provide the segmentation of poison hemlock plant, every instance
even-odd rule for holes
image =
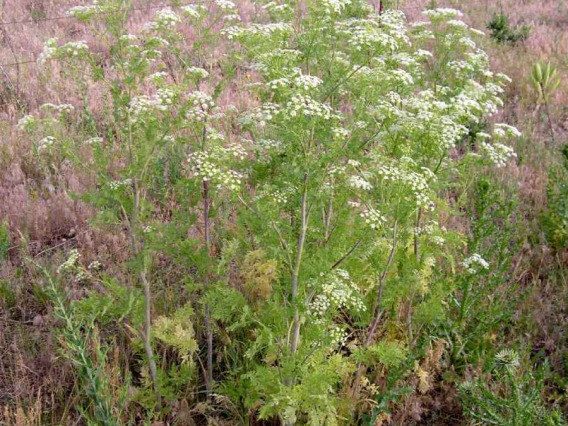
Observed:
[[[223,0],[160,10],[139,34],[128,34],[124,20],[130,3],[110,0],[70,10],[77,19],[106,26],[110,58],[102,58],[83,43],[47,42],[42,59],[68,62],[79,93],[85,89],[85,70],[99,83],[107,114],[101,121],[70,128],[72,114],[91,115],[65,105],[45,107],[40,116],[24,116],[19,127],[36,141],[33,154],[51,174],[64,161],[90,170],[97,188],[82,198],[97,208],[96,226],[128,234],[130,260],[121,272],[136,289],[126,294],[143,294],[131,313],[142,311],[128,328],[134,332],[142,371],[147,371],[154,397],[143,401],[148,418],[167,409],[179,393],[210,408],[219,403],[232,419],[278,419],[286,424],[335,425],[348,418],[356,425],[370,410],[365,401],[382,391],[372,379],[406,366],[408,353],[420,342],[429,345],[427,329],[445,317],[455,275],[475,275],[493,267],[493,259],[480,257],[474,244],[464,256],[464,235],[446,228],[443,219],[456,211],[445,199],[446,193],[468,184],[467,177],[487,168],[502,167],[516,158],[509,142],[521,134],[513,127],[499,123],[476,135],[480,142],[456,154],[472,123],[483,122],[498,111],[507,77],[490,71],[488,56],[475,44],[480,32],[467,27],[456,9],[425,10],[426,23],[408,24],[403,13],[391,9],[376,15],[368,2],[321,0],[259,5],[255,15],[241,21],[236,4]],[[410,374],[423,377],[418,392],[426,391],[426,370],[419,366],[396,375],[402,381]],[[179,294],[166,312],[154,313],[173,286]],[[178,278],[168,287],[161,282],[161,268],[170,268]],[[388,391],[400,399],[409,394],[393,384]],[[182,34],[190,28],[198,38],[188,45]],[[149,384],[141,380],[139,396]],[[109,286],[106,294],[121,294]]]

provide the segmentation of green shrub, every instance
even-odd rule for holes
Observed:
[[[412,352],[430,343],[430,330],[454,313],[456,294],[462,294],[458,333],[477,321],[473,307],[486,295],[469,289],[503,273],[502,240],[484,235],[501,231],[490,223],[507,218],[504,210],[495,219],[484,203],[473,235],[444,228],[443,221],[461,208],[447,202],[447,195],[471,186],[471,178],[487,169],[503,167],[516,156],[509,143],[520,135],[517,129],[501,122],[476,133],[476,145],[463,143],[470,127],[496,112],[507,76],[490,72],[489,59],[476,45],[473,31],[460,20],[460,11],[445,8],[424,11],[428,23],[410,27],[401,11],[389,10],[377,15],[366,0],[308,0],[297,5],[267,3],[252,22],[237,20],[237,6],[227,0],[217,0],[212,8],[194,5],[160,10],[139,35],[129,35],[124,19],[130,2],[110,0],[73,9],[69,14],[86,23],[97,20],[94,31],[105,36],[109,58],[91,50],[83,43],[48,41],[41,59],[66,63],[50,72],[65,72],[85,99],[88,85],[97,80],[106,113],[95,125],[82,112],[72,127],[72,106],[47,104],[36,117],[24,116],[19,125],[33,140],[32,155],[52,174],[62,163],[88,171],[97,184],[82,198],[97,210],[96,225],[112,232],[124,232],[129,242],[129,259],[112,280],[82,266],[78,249],[57,269],[60,276],[71,283],[96,285],[97,289],[75,305],[77,318],[91,318],[101,327],[123,326],[132,332],[132,365],[141,372],[130,409],[148,422],[178,398],[191,399],[211,424],[221,417],[316,425],[356,424],[373,414],[367,396],[381,391],[370,379],[394,373],[380,405],[407,394],[406,375],[422,375],[418,393],[430,390],[427,368],[409,366]],[[84,323],[68,320],[68,337],[84,357]],[[104,380],[93,374],[86,376],[93,395],[106,394]],[[184,27],[198,37],[188,46],[181,31]],[[108,414],[108,399],[95,400],[103,416]],[[92,359],[81,374],[100,371]],[[444,345],[439,343],[433,363],[439,363]],[[496,250],[481,246],[493,241]]]
[[[530,35],[530,27],[526,24],[514,26],[510,25],[508,16],[502,12],[494,15],[487,25],[487,27],[491,32],[491,37],[499,43],[506,44],[511,44],[513,45],[519,42],[525,41]]]
[[[534,425],[561,426],[566,425],[563,415],[559,409],[551,409],[545,406],[541,393],[543,388],[546,369],[542,366],[535,373],[521,369],[519,355],[513,350],[504,350],[497,353],[491,379],[485,381],[480,378],[465,382],[460,387],[460,397],[466,414],[475,424],[509,426],[530,426]]]
[[[541,218],[542,227],[549,243],[558,250],[564,249],[568,247],[568,144],[562,150],[562,163],[552,168],[549,173],[547,188],[547,207]]]

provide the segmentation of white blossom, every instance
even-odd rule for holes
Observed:
[[[489,263],[485,260],[478,254],[474,253],[463,261],[463,265],[467,271],[471,274],[476,274],[480,268],[485,270],[489,269]]]
[[[57,273],[63,273],[63,272],[71,270],[76,267],[80,255],[77,249],[72,249],[69,253],[67,260],[63,263],[57,268]]]
[[[367,208],[360,213],[361,217],[370,228],[375,230],[382,226],[386,222],[386,218],[377,210],[373,208]]]
[[[55,138],[51,136],[47,136],[40,140],[38,144],[38,150],[41,151],[46,150],[52,147],[56,141],[56,139]]]

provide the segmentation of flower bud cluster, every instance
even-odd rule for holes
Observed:
[[[367,310],[359,291],[357,284],[352,281],[348,272],[342,269],[338,269],[323,278],[323,275],[317,284],[319,292],[314,298],[310,305],[310,310],[315,317],[320,319],[327,315],[327,313],[343,309],[352,310],[356,312],[362,312]]]
[[[257,24],[252,24],[246,27],[238,26],[230,27],[221,31],[221,34],[225,36],[230,40],[234,40],[244,42],[254,42],[254,40],[263,39],[269,39],[273,37],[285,37],[289,35],[293,32],[293,27],[287,23],[279,22],[281,23]]]
[[[186,112],[186,118],[190,120],[199,121],[204,121],[210,113],[215,107],[215,104],[212,97],[200,91],[193,91],[188,96],[188,101],[191,106]]]
[[[336,116],[328,105],[321,103],[308,96],[300,94],[295,94],[286,104],[286,108],[284,112],[284,118],[291,119],[301,116],[312,118],[319,118],[325,120],[330,120]]]
[[[47,136],[40,140],[38,144],[38,150],[40,151],[47,150],[53,146],[56,141],[56,139],[55,138],[51,136]]]
[[[489,263],[485,260],[478,254],[474,253],[463,261],[463,265],[467,271],[471,274],[476,274],[480,268],[485,270],[489,269]]]
[[[157,12],[154,20],[146,24],[144,28],[147,31],[151,31],[158,32],[168,30],[173,30],[182,20],[174,11],[169,8],[165,8]]]
[[[40,109],[42,110],[49,111],[53,111],[57,113],[58,114],[67,114],[71,113],[74,109],[74,107],[70,104],[59,104],[59,105],[51,103],[48,103],[41,105]]]
[[[108,183],[108,187],[112,190],[114,191],[118,190],[122,188],[128,188],[132,187],[132,183],[133,183],[132,179],[128,178],[127,179],[121,180],[115,180]]]
[[[170,110],[175,98],[175,92],[170,89],[164,88],[159,88],[155,96],[152,97],[143,95],[133,98],[130,103],[131,119],[133,123],[145,121],[148,117],[158,111],[164,112]]]
[[[425,168],[421,169],[422,173],[412,170],[411,168],[414,162],[410,159],[406,157],[401,159],[400,165],[379,165],[376,172],[382,177],[384,182],[391,182],[403,185],[406,189],[410,191],[412,199],[414,199],[418,207],[422,207],[431,210],[434,206],[429,194],[430,190],[428,181],[434,176],[432,172]]]
[[[57,268],[57,273],[61,274],[61,273],[71,270],[77,266],[78,261],[80,257],[80,255],[77,249],[72,249],[69,253],[67,260],[63,263]]]
[[[386,222],[386,218],[377,210],[373,208],[368,208],[363,210],[360,214],[361,217],[365,222],[371,229],[375,230],[382,226]]]

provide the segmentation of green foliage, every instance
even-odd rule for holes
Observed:
[[[473,269],[468,267],[466,272],[456,277],[456,291],[451,299],[450,320],[445,328],[452,346],[452,357],[457,366],[469,363],[492,359],[499,347],[495,345],[494,337],[499,334],[499,330],[505,329],[513,314],[514,304],[514,293],[517,289],[515,283],[510,281],[510,268],[513,257],[524,240],[524,236],[516,227],[516,200],[507,195],[493,182],[485,178],[475,179],[470,198],[466,202],[470,206],[471,235],[467,242],[468,252],[472,254],[470,260],[475,259],[477,255],[482,259],[487,259],[487,265],[473,262]]]
[[[562,151],[562,164],[556,166],[550,169],[547,187],[547,197],[548,201],[547,208],[541,218],[541,222],[548,241],[555,249],[559,250],[568,247],[568,146],[565,146]]]
[[[82,405],[76,407],[88,424],[110,426],[122,424],[121,418],[126,399],[128,387],[128,376],[123,379],[125,384],[118,389],[112,389],[109,367],[107,361],[110,345],[103,343],[99,333],[99,329],[95,323],[97,316],[96,312],[87,317],[80,319],[76,316],[72,305],[68,303],[53,280],[46,271],[46,278],[48,282],[47,292],[53,304],[55,318],[62,322],[59,333],[62,355],[72,363],[77,373],[81,391],[77,394],[82,396]]]
[[[509,22],[509,17],[503,13],[499,13],[494,15],[487,25],[487,27],[491,32],[491,37],[499,43],[506,44],[511,44],[513,45],[519,42],[525,41],[530,35],[530,27],[526,24],[514,26],[511,26]]]
[[[490,72],[488,58],[477,46],[459,11],[445,8],[424,11],[429,22],[411,27],[401,12],[392,9],[376,15],[367,1],[317,0],[263,5],[262,12],[240,23],[236,4],[218,0],[212,8],[195,5],[159,10],[140,34],[127,34],[128,1],[108,1],[71,9],[70,14],[100,32],[104,26],[109,58],[89,50],[85,44],[48,41],[42,58],[70,63],[65,71],[84,100],[90,80],[98,82],[105,114],[96,122],[86,108],[73,128],[70,124],[71,106],[48,106],[39,117],[23,117],[19,127],[35,140],[33,155],[52,178],[65,163],[82,168],[93,177],[94,184],[82,198],[98,212],[94,224],[109,232],[123,232],[128,241],[127,262],[107,274],[82,266],[79,250],[72,250],[57,272],[70,282],[97,285],[85,298],[68,305],[55,298],[67,323],[69,357],[94,358],[80,362],[78,371],[95,402],[97,419],[104,423],[115,414],[104,373],[105,345],[89,354],[85,334],[99,327],[129,330],[137,379],[129,415],[149,421],[164,414],[173,401],[191,399],[207,416],[216,401],[228,401],[222,411],[229,421],[257,420],[314,425],[356,424],[377,414],[366,402],[380,390],[369,378],[386,381],[384,398],[377,400],[381,409],[408,396],[406,381],[419,375],[418,393],[430,390],[428,362],[440,363],[444,344],[435,351],[427,350],[433,330],[446,334],[459,367],[482,358],[490,345],[482,338],[501,322],[504,303],[497,298],[487,307],[484,300],[506,281],[510,261],[514,204],[487,180],[475,181],[468,230],[447,230],[448,216],[457,215],[464,206],[451,204],[449,194],[470,193],[471,179],[491,167],[502,167],[516,156],[508,143],[521,133],[506,124],[487,125],[486,117],[496,112],[507,77]],[[421,352],[433,360],[417,363]],[[469,133],[475,133],[475,143],[465,143]],[[196,38],[188,44],[182,29]]]
[[[538,62],[533,65],[530,76],[530,80],[540,99],[545,99],[558,88],[560,81],[557,75],[557,71],[555,67],[549,63],[544,64],[540,62]]]
[[[369,364],[378,363],[383,365],[388,368],[391,367],[397,367],[407,358],[407,350],[400,342],[383,340],[364,349],[358,349],[353,355],[354,361]]]
[[[478,424],[506,426],[528,426],[533,425],[562,426],[566,424],[560,409],[551,410],[544,405],[541,396],[545,374],[545,366],[541,367],[534,373],[530,371],[525,371],[520,367],[518,354],[511,350],[504,350],[496,355],[496,365],[492,372],[492,377],[487,382],[480,378],[463,383],[460,387],[460,398],[463,404],[465,412],[470,419]]]
[[[8,256],[8,252],[11,246],[10,239],[10,234],[8,229],[8,225],[5,221],[0,224],[0,261],[6,261]]]
[[[105,326],[111,323],[119,324],[126,320],[130,321],[135,326],[139,326],[143,321],[143,308],[141,292],[136,289],[122,285],[109,277],[105,277],[100,283],[103,287],[103,291],[91,291],[87,297],[74,301],[73,304],[74,314],[78,320],[86,321],[93,317],[101,326]]]
[[[256,299],[265,300],[270,297],[272,290],[273,283],[278,280],[277,267],[277,262],[274,260],[266,260],[264,251],[257,250],[251,252],[246,255],[241,269],[241,275],[244,282],[246,292],[251,298]]]
[[[9,309],[15,306],[17,299],[17,295],[15,291],[11,287],[9,281],[0,280],[0,301],[2,305],[5,309]]]
[[[191,305],[187,305],[175,311],[172,318],[161,316],[156,319],[154,325],[154,333],[155,337],[164,343],[175,348],[181,358],[183,363],[193,362],[192,358],[194,354],[198,349],[192,322],[191,319],[193,312]]]

